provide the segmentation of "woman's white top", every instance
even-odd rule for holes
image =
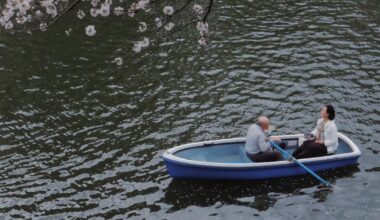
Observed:
[[[334,121],[333,120],[329,120],[325,123],[324,123],[322,118],[318,120],[316,128],[312,131],[315,137],[319,137],[319,139],[323,140],[324,144],[327,148],[328,155],[329,154],[335,153],[338,147],[338,134],[337,127]],[[323,133],[318,133],[321,132]]]

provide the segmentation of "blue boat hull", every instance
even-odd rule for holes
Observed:
[[[307,172],[296,164],[294,163],[289,164],[281,166],[256,167],[248,168],[208,167],[195,166],[191,165],[187,165],[165,159],[165,163],[169,174],[172,178],[179,179],[236,179],[245,180],[266,179],[283,177],[307,174]],[[358,157],[354,157],[352,158],[345,158],[345,159],[317,162],[303,163],[307,166],[314,171],[320,171],[332,169],[347,166],[354,165],[357,163]]]

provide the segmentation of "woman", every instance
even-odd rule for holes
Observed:
[[[335,111],[332,105],[327,105],[322,108],[320,113],[321,117],[318,121],[316,128],[312,131],[312,135],[316,138],[314,139],[305,141],[301,146],[294,151],[293,156],[297,159],[315,157],[324,156],[328,154],[333,154],[337,150],[338,144],[338,135],[337,128],[334,121],[335,115]]]

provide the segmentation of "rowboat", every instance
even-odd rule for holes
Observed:
[[[169,174],[172,178],[181,179],[267,179],[307,174],[305,170],[292,161],[285,160],[273,162],[254,162],[249,159],[245,152],[245,138],[234,138],[230,139],[226,139],[206,141],[187,144],[174,147],[166,151],[162,156]],[[333,154],[320,157],[307,158],[298,160],[313,171],[322,171],[356,164],[361,152],[355,143],[342,133],[338,133],[339,145],[337,151]],[[294,135],[284,135],[280,136],[283,142],[286,146],[285,150],[291,154],[305,139],[303,134],[296,134]]]

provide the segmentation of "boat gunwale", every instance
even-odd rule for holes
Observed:
[[[272,162],[248,163],[229,163],[213,162],[190,160],[173,155],[179,151],[186,149],[199,147],[218,144],[225,144],[232,143],[245,142],[246,138],[241,136],[240,138],[236,138],[213,140],[190,143],[178,146],[171,148],[165,152],[162,156],[164,159],[181,165],[202,167],[225,168],[264,168],[281,166],[285,166],[294,164],[294,162],[286,160]],[[299,159],[298,161],[306,164],[311,163],[320,163],[339,160],[355,158],[361,156],[361,151],[354,142],[345,135],[341,133],[338,133],[338,138],[342,139],[351,148],[352,152],[345,153],[334,155],[329,155],[321,157],[315,157],[311,158]],[[299,138],[303,136],[303,134],[296,134],[292,135],[280,135],[281,138]]]

